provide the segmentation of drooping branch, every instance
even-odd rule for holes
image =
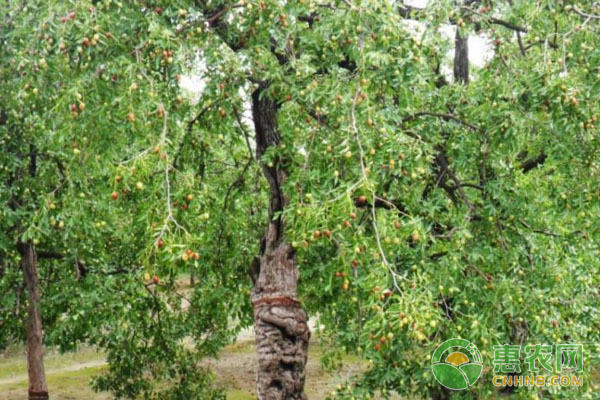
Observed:
[[[544,39],[539,40],[531,42],[531,43],[524,47],[524,50],[528,50],[533,47],[537,45],[546,45],[546,44],[551,48],[555,50],[559,48],[559,46],[555,43],[551,41],[548,41]]]
[[[492,24],[494,24],[499,25],[514,31],[523,33],[527,33],[528,31],[526,28],[516,25],[500,19],[493,17],[489,18],[489,20]]]
[[[516,34],[519,47],[522,57],[526,55],[526,50],[523,44],[522,38],[521,37],[520,32],[517,31]]]
[[[233,189],[243,184],[245,175],[254,160],[253,158],[249,158],[242,170],[238,175],[231,185],[227,189],[223,204],[223,211],[225,212],[227,209],[229,197],[233,191]]]
[[[236,121],[239,127],[243,134],[249,153],[249,155],[252,160],[254,159],[254,155],[250,143],[249,139],[250,135],[244,125],[237,107],[233,106],[233,112],[236,119]]]
[[[399,214],[407,215],[407,211],[404,205],[400,202],[396,200],[387,200],[386,198],[375,196],[374,202],[373,204],[367,200],[359,197],[354,200],[354,205],[358,208],[368,208],[372,207],[376,208],[380,208],[388,210],[397,210]]]
[[[468,7],[461,7],[461,10],[475,14],[486,20],[490,24],[499,25],[519,33],[527,33],[528,31],[526,28],[495,17],[489,16],[484,15]]]
[[[468,198],[463,189],[466,185],[460,180],[452,169],[444,148],[445,147],[441,145],[436,146],[437,153],[434,159],[434,170],[437,171],[436,182],[435,181],[436,186],[444,190],[453,202],[455,206],[458,204],[458,197],[471,209],[475,208],[473,204]],[[450,186],[447,181],[451,181],[454,185]]]
[[[525,220],[521,218],[519,221],[520,223],[532,232],[535,233],[540,234],[551,237],[560,237],[561,235],[548,231],[549,230],[536,229],[530,226]]]
[[[472,269],[476,272],[484,279],[488,282],[490,282],[493,278],[494,277],[490,274],[482,272],[482,271],[470,262],[466,256],[462,256],[462,261],[465,263]]]
[[[34,143],[30,143],[29,158],[29,174],[32,178],[36,176],[37,170],[37,149]]]
[[[410,19],[417,19],[421,17],[424,13],[424,9],[422,8],[412,6],[405,4],[404,5],[404,1],[400,1],[398,11],[399,9],[399,13],[403,18]]]
[[[171,205],[171,186],[169,174],[171,170],[171,166],[169,162],[168,154],[166,149],[168,142],[167,136],[168,130],[168,126],[167,122],[168,118],[168,114],[162,103],[159,105],[163,118],[163,125],[160,140],[160,147],[163,151],[162,156],[164,159],[165,166],[164,170],[165,182],[165,197],[166,217],[163,225],[157,237],[157,240],[161,238],[169,228],[169,223],[171,222],[179,229],[185,232],[186,231],[177,221],[173,213]]]
[[[457,116],[453,114],[449,113],[442,113],[425,111],[421,111],[409,116],[403,118],[402,122],[404,123],[413,121],[421,117],[426,116],[430,116],[440,118],[444,120],[444,121],[448,121],[452,120],[473,130],[479,130],[479,128],[475,125],[461,119]]]
[[[475,184],[471,183],[463,182],[461,182],[451,187],[452,190],[455,190],[459,188],[460,187],[468,187],[476,189],[482,191],[485,189],[480,185]]]
[[[233,9],[243,7],[245,6],[241,4],[220,5],[215,8],[211,2],[206,0],[195,1],[203,15],[203,18],[199,18],[192,24],[188,24],[189,28],[193,28],[195,25],[206,24],[219,35],[220,39],[233,51],[236,52],[244,48],[245,44],[243,38],[237,41],[232,39],[228,33],[229,25],[227,24],[225,16]]]
[[[600,15],[595,15],[586,13],[578,8],[577,6],[573,6],[572,9],[572,11],[582,17],[595,20],[600,20]]]
[[[51,194],[54,194],[61,190],[66,184],[67,180],[66,178],[65,169],[64,165],[58,156],[53,156],[52,159],[55,163],[57,167],[57,171],[59,176],[59,182],[57,186],[51,191]]]
[[[172,164],[173,169],[178,169],[181,156],[185,147],[185,143],[192,134],[193,128],[196,124],[200,122],[208,110],[217,105],[218,105],[218,102],[214,102],[210,106],[206,106],[200,110],[196,116],[187,122],[186,132],[180,142]],[[200,176],[203,177],[205,168],[205,164],[203,159],[200,165]]]
[[[465,6],[475,2],[476,1],[466,1],[464,6],[461,7],[461,10],[475,14],[485,19],[490,24],[502,26],[508,29],[524,33],[529,32],[526,28],[495,17],[489,17],[478,12],[469,7]],[[399,9],[399,13],[403,18],[421,20],[426,18],[426,13],[424,8],[415,7],[404,4],[400,4]],[[458,18],[451,18],[448,23],[457,24]]]

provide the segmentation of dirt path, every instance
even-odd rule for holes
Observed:
[[[253,395],[255,391],[257,363],[252,340],[237,343],[238,349],[234,348],[224,352],[216,359],[207,359],[202,363],[213,371],[219,384],[230,390],[237,390]],[[311,342],[307,367],[306,390],[308,397],[312,399],[318,399],[326,397],[340,383],[352,376],[360,373],[364,368],[357,362],[348,362],[340,371],[326,372],[321,368],[320,359],[321,351],[315,342]]]

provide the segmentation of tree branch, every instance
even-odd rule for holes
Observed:
[[[446,121],[452,120],[473,130],[480,130],[477,126],[465,121],[464,121],[457,116],[453,114],[438,113],[436,112],[421,111],[409,116],[403,118],[402,122],[404,123],[416,120],[420,117],[424,116],[428,116],[437,117],[442,119]]]
[[[498,25],[500,25],[509,29],[516,31],[516,32],[527,33],[528,31],[527,29],[522,27],[497,18],[492,17],[490,18],[489,19],[490,23]]]
[[[354,201],[354,205],[358,208],[368,208],[366,207],[382,208],[388,210],[398,210],[399,214],[408,215],[406,209],[403,204],[398,201],[394,200],[388,200],[381,197],[375,196],[374,200],[374,204],[371,204],[368,200],[364,201],[358,197]]]
[[[526,56],[526,51],[519,31],[517,31],[516,34],[520,51],[522,55],[522,56]]]
[[[230,194],[231,194],[233,189],[237,186],[243,182],[243,177],[247,171],[254,160],[253,158],[249,158],[243,169],[233,182],[228,188],[224,199],[223,206],[223,211],[226,211],[229,198]]]
[[[483,186],[475,184],[463,182],[459,182],[450,188],[454,190],[459,188],[460,187],[470,187],[482,191],[484,190]]]
[[[239,127],[242,132],[244,136],[247,147],[249,152],[250,158],[252,160],[254,159],[254,155],[250,144],[249,137],[250,136],[248,132],[245,128],[241,119],[241,117],[237,108],[237,107],[233,106],[233,112]]]
[[[490,24],[499,25],[504,27],[508,29],[524,33],[529,32],[526,28],[506,21],[495,17],[489,17],[478,12],[468,7],[463,6],[461,9],[477,15],[487,20]],[[410,19],[416,19],[425,18],[424,9],[401,4],[399,8],[399,12],[402,17]],[[450,19],[450,24],[456,24],[457,20]],[[465,2],[466,6],[467,5],[474,2]]]
[[[38,259],[63,259],[65,256],[63,254],[51,251],[44,251],[38,250],[36,251]]]
[[[579,9],[575,6],[573,6],[571,10],[580,16],[587,18],[596,20],[600,20],[600,15],[594,15],[586,13]]]
[[[523,173],[526,173],[535,168],[543,164],[547,157],[546,155],[543,151],[540,155],[532,159],[528,160],[524,162],[523,163],[521,167],[523,171]]]

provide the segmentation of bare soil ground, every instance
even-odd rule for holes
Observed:
[[[255,399],[255,376],[257,363],[252,341],[247,341],[238,344],[222,354],[218,360],[207,360],[206,365],[210,367],[214,372],[218,383],[227,388],[230,393],[230,397],[234,399]],[[313,342],[309,349],[309,359],[307,367],[306,393],[310,399],[321,399],[334,390],[339,383],[343,382],[350,376],[360,373],[361,365],[357,360],[349,361],[338,371],[328,372],[323,370],[319,360],[321,352],[319,347]]]

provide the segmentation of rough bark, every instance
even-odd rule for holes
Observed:
[[[43,360],[43,336],[41,312],[41,290],[37,267],[37,259],[34,246],[32,241],[18,243],[18,248],[21,258],[20,264],[23,274],[28,296],[28,310],[26,331],[27,337],[27,360],[29,384],[28,391],[28,400],[45,400],[49,399],[48,391]]]
[[[304,387],[308,345],[310,331],[307,324],[308,316],[297,298],[298,272],[296,255],[293,248],[285,239],[283,218],[277,213],[283,210],[287,203],[282,187],[287,175],[283,160],[277,160],[272,167],[261,162],[263,173],[269,184],[270,192],[269,221],[267,231],[262,241],[260,254],[250,269],[253,281],[252,299],[254,314],[258,362],[257,381],[257,392],[259,400],[305,400]],[[264,93],[265,85],[261,85],[252,95],[252,110],[256,136],[256,147],[257,159],[261,160],[264,153],[269,147],[278,145],[281,139],[277,123],[278,105]]]

